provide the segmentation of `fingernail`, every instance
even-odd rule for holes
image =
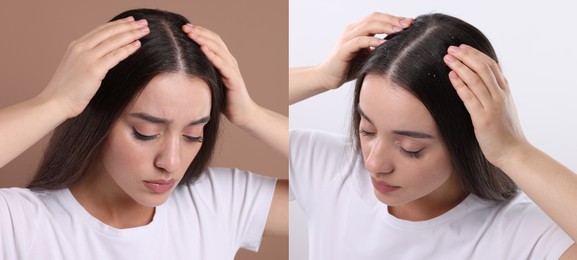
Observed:
[[[150,32],[150,29],[147,27],[141,27],[139,30],[144,33],[146,33]]]
[[[460,51],[460,48],[455,46],[451,46],[448,48],[448,52],[451,53],[456,53]]]
[[[452,71],[450,71],[449,76],[450,78],[455,80],[459,79],[458,74],[457,76],[456,72]]]
[[[393,28],[392,29],[396,32],[402,31],[404,29],[402,28],[397,26],[393,26]]]
[[[447,62],[453,62],[457,60],[451,55],[445,55],[445,57],[444,57]]]
[[[138,24],[136,25],[143,26],[147,25],[147,21],[144,19],[142,19],[136,22]]]
[[[123,20],[127,21],[131,21],[135,19],[134,18],[133,16],[130,16],[123,19]]]
[[[411,19],[409,18],[404,18],[400,20],[400,24],[405,27],[409,26],[411,23]]]
[[[379,45],[385,42],[385,40],[384,39],[380,39],[379,37],[378,42]]]

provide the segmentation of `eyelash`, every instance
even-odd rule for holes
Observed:
[[[151,135],[153,136],[144,135],[140,133],[134,128],[133,129],[133,136],[137,139],[143,141],[149,141],[154,139],[159,135]],[[201,136],[196,137],[190,136],[184,136],[186,141],[188,142],[195,143],[202,143],[203,141],[203,137]]]
[[[140,133],[134,128],[133,129],[133,135],[136,139],[144,141],[149,141],[154,139],[158,136],[157,135],[147,136],[149,135],[144,135]]]
[[[359,134],[362,136],[373,136],[377,133],[371,132],[369,132],[362,129],[360,129]]]
[[[420,154],[421,150],[413,152],[412,151],[408,151],[404,149],[401,147],[400,149],[401,153],[410,158],[418,159],[420,158]]]
[[[421,155],[420,153],[422,150],[423,149],[414,152],[405,150],[401,146],[400,148],[400,152],[404,155],[410,158],[417,159],[419,159]],[[365,130],[361,129],[360,128],[359,134],[362,136],[373,136],[377,134],[374,132],[369,132]]]

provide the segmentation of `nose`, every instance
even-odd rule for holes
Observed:
[[[179,169],[181,161],[180,158],[180,143],[178,138],[171,138],[163,142],[160,150],[157,155],[155,159],[155,166],[169,173],[175,172]]]
[[[389,148],[384,141],[377,139],[367,144],[365,155],[365,166],[368,171],[374,173],[392,173],[394,170],[394,165],[388,152]]]

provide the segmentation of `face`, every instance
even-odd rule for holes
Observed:
[[[151,207],[157,206],[165,202],[168,197],[182,178],[189,165],[195,157],[202,145],[203,129],[209,118],[211,107],[211,95],[209,87],[203,80],[176,73],[156,75],[137,98],[114,124],[106,140],[101,153],[101,168],[105,173],[98,175],[108,179],[111,184],[110,192],[117,192],[128,196],[141,205]]]
[[[438,198],[442,198],[446,194],[454,192],[453,169],[449,155],[439,137],[434,120],[424,105],[410,93],[381,76],[367,75],[363,82],[358,107],[358,111],[361,117],[359,128],[359,137],[366,168],[370,174],[376,196],[380,201],[390,206],[395,206]]]

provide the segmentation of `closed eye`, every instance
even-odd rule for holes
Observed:
[[[142,134],[136,130],[137,129],[133,127],[133,135],[136,139],[144,141],[149,141],[154,139],[159,135],[146,135]]]
[[[405,149],[401,147],[400,149],[401,153],[408,157],[416,159],[419,159],[421,155],[421,153],[420,153],[424,148],[417,151],[411,151],[405,150]]]
[[[365,129],[360,129],[359,134],[362,136],[375,136],[376,134],[376,132],[372,132],[364,130]]]
[[[188,142],[197,143],[202,143],[203,141],[203,137],[201,136],[193,137],[195,136],[188,136],[184,135],[184,137]]]

